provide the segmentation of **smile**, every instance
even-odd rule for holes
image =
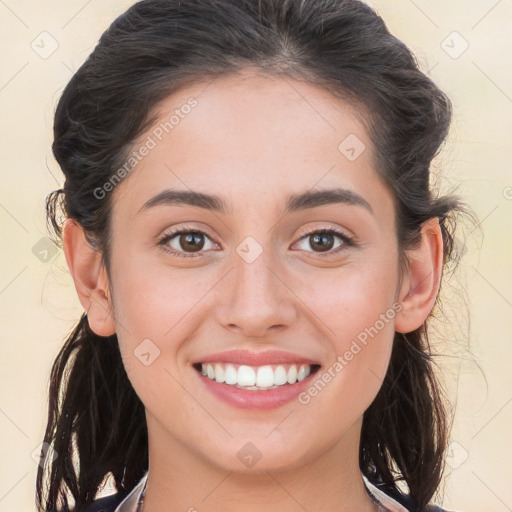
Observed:
[[[229,405],[246,410],[261,411],[277,408],[295,400],[310,384],[314,374],[322,367],[318,362],[302,355],[279,350],[273,350],[258,352],[237,349],[211,354],[200,357],[191,364],[203,387],[211,396]]]
[[[195,365],[196,369],[201,369],[201,373],[208,378],[219,383],[223,383],[238,388],[255,391],[260,390],[276,389],[282,386],[291,385],[302,381],[319,368],[319,365],[299,364],[287,364],[255,366],[231,364],[231,363],[212,362],[210,363],[200,363]]]

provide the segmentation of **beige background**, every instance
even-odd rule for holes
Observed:
[[[376,0],[371,3],[381,13],[391,30],[414,50],[421,65],[451,97],[455,105],[455,116],[450,138],[435,168],[444,175],[439,186],[463,194],[480,220],[478,227],[468,225],[456,241],[463,256],[458,272],[444,284],[445,316],[435,326],[440,339],[435,348],[446,354],[439,364],[456,411],[450,456],[448,460],[444,507],[464,512],[512,510],[511,430],[512,418],[511,326],[512,310],[512,174],[510,166],[512,103],[512,0]],[[0,484],[0,512],[33,511],[36,464],[30,456],[42,441],[47,404],[47,385],[51,363],[81,311],[61,250],[45,254],[47,243],[43,205],[46,194],[62,184],[62,175],[50,152],[53,111],[62,89],[92,49],[110,22],[133,2],[126,0],[52,0],[0,0],[1,64],[0,68],[1,148],[1,190],[0,199],[1,247],[0,286],[1,346],[0,427],[2,436]]]

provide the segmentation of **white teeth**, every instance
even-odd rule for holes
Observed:
[[[304,380],[310,373],[310,369],[309,365],[301,365],[297,375],[297,380],[300,381]]]
[[[251,366],[241,365],[238,369],[238,385],[243,386],[254,386],[256,383],[256,375],[255,371]]]
[[[216,364],[215,367],[215,380],[218,382],[223,383],[225,380],[225,374],[224,369],[221,364]]]
[[[232,364],[216,363],[203,363],[201,366],[201,373],[212,380],[245,389],[255,390],[264,389],[273,389],[280,386],[290,384],[294,384],[303,380],[311,374],[311,366],[304,364],[297,368],[297,365],[293,364],[288,367],[285,365],[276,365],[278,366],[267,365],[256,367],[245,365],[236,366]]]
[[[274,374],[274,381],[275,385],[283,385],[287,383],[287,373],[284,367],[283,366],[279,366],[275,369]]]
[[[274,373],[271,366],[266,366],[258,367],[256,381],[256,386],[261,387],[269,387],[274,385]]]
[[[237,384],[237,371],[233,365],[228,363],[225,367],[225,383],[230,385],[234,385]]]
[[[296,365],[291,365],[288,371],[287,376],[287,382],[290,384],[292,384],[296,382],[297,374],[297,370]]]

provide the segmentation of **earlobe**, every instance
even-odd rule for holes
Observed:
[[[87,316],[90,328],[99,336],[110,336],[116,332],[109,293],[107,272],[102,262],[102,253],[91,246],[81,225],[75,219],[67,219],[64,224],[63,231],[63,241],[65,257],[77,291],[79,299],[83,307],[87,312]]]
[[[424,223],[421,230],[421,241],[419,247],[407,251],[408,265],[408,273],[404,278],[399,298],[402,308],[395,318],[395,331],[403,333],[411,332],[422,325],[430,313],[434,306],[439,290],[443,265],[443,238],[438,218],[432,218]]]

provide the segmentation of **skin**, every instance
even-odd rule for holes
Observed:
[[[376,396],[389,363],[394,332],[409,332],[425,322],[438,293],[442,264],[442,239],[437,218],[424,224],[421,245],[407,252],[408,270],[400,274],[393,197],[374,170],[374,149],[358,111],[321,89],[305,83],[246,71],[242,76],[222,76],[210,83],[197,83],[167,98],[159,107],[160,123],[193,96],[199,104],[173,128],[111,193],[113,202],[110,276],[74,219],[66,221],[64,232],[65,255],[92,329],[103,337],[117,332],[126,371],[146,410],[150,461],[144,512],[196,510],[221,511],[321,511],[377,510],[365,492],[358,464],[359,444],[363,413]],[[225,404],[204,388],[191,364],[209,354],[239,347],[256,352],[277,348],[317,360],[325,372],[362,332],[395,304],[401,309],[323,389],[305,405],[296,400],[269,411],[244,410]],[[329,204],[283,214],[287,195],[336,187],[348,189],[363,197],[373,211],[356,204]],[[140,210],[146,201],[168,187],[219,195],[230,209],[223,214],[187,205],[162,205]],[[157,242],[170,228],[193,228],[205,233],[203,253],[196,257],[178,257],[165,251]],[[329,226],[355,240],[355,245],[344,245],[336,235],[328,239],[335,247],[323,253],[306,234]],[[337,147],[351,133],[364,143],[366,150],[352,162]],[[248,264],[235,250],[249,234],[262,248],[260,257]],[[146,367],[133,353],[145,338],[160,349],[160,356]],[[251,468],[245,467],[236,455],[248,441],[258,448],[262,458]],[[170,247],[184,254],[198,254],[180,246],[178,234]]]

